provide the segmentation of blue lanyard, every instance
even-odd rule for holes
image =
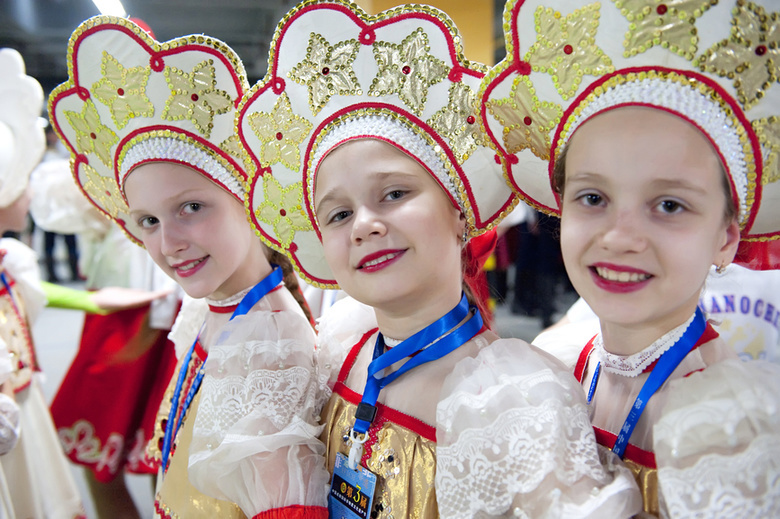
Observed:
[[[619,433],[612,450],[622,459],[629,440],[635,427],[649,400],[666,381],[700,339],[706,328],[706,321],[701,309],[697,307],[695,317],[682,336],[674,345],[662,355],[643,385]],[[588,403],[590,403],[594,394],[600,372],[600,362],[594,373],[588,394]]]
[[[475,308],[472,316],[464,324],[453,331],[455,327],[467,317],[471,311],[467,299],[464,293],[458,305],[442,317],[388,351],[384,352],[385,346],[382,334],[378,335],[373,355],[373,361],[369,364],[366,384],[361,401],[356,410],[353,431],[360,434],[366,434],[376,414],[376,403],[380,391],[403,374],[420,365],[443,357],[471,339],[482,329],[483,321],[479,310]],[[377,377],[377,373],[406,358],[408,359],[399,369],[382,378]]]
[[[6,275],[5,270],[0,273],[0,279],[2,283],[7,291],[15,310],[19,314],[20,313],[16,303],[15,299],[11,290],[11,287]]]
[[[199,369],[185,398],[178,422],[176,418],[179,399],[187,374],[190,361],[199,338],[197,337],[187,352],[182,365],[172,399],[172,406],[167,419],[162,451],[162,469],[167,472],[167,465],[173,440],[175,438],[194,397],[198,392],[204,373],[204,369]],[[282,282],[283,276],[282,268],[273,264],[273,271],[257,284],[244,296],[231,316],[230,320],[238,316],[244,315],[261,299]]]

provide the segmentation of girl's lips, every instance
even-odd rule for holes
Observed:
[[[653,276],[646,272],[633,268],[609,265],[599,264],[590,267],[590,272],[595,284],[600,288],[607,291],[615,293],[626,293],[639,290],[648,284]]]
[[[402,257],[406,250],[384,250],[365,256],[359,263],[357,269],[363,272],[369,273],[378,271],[383,269],[390,265]]]
[[[208,256],[195,260],[180,263],[172,266],[173,269],[177,276],[184,278],[192,276],[205,266]]]

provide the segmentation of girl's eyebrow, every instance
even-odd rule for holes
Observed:
[[[673,189],[683,189],[693,191],[702,194],[706,194],[706,189],[703,187],[690,182],[683,178],[681,179],[658,179],[652,182],[660,188]]]

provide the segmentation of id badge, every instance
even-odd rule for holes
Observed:
[[[337,453],[329,496],[329,515],[331,519],[368,519],[371,509],[377,476],[362,466],[358,466],[357,470],[350,469],[348,465],[348,458],[341,453]]]

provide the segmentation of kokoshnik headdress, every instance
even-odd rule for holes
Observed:
[[[56,88],[49,98],[49,114],[56,130],[72,154],[72,169],[75,180],[89,200],[117,223],[139,244],[138,226],[129,220],[123,182],[134,168],[148,162],[170,162],[185,165],[201,173],[244,202],[247,158],[234,133],[236,108],[248,85],[244,68],[236,53],[222,42],[204,35],[192,35],[161,43],[156,41],[140,27],[129,20],[104,15],[84,21],[74,32],[69,41],[68,56],[69,80]]]
[[[484,80],[480,92],[483,109],[480,120],[496,150],[510,155],[510,180],[519,193],[540,210],[559,215],[559,201],[550,184],[555,161],[577,128],[594,115],[623,106],[649,106],[680,116],[701,130],[718,153],[729,178],[743,238],[737,260],[753,268],[780,268],[777,237],[780,232],[780,118],[780,15],[768,11],[757,2],[724,0],[606,0],[599,2],[566,0],[509,0],[503,13],[507,56]]]
[[[429,6],[409,5],[371,16],[353,4],[337,1],[305,1],[289,12],[279,24],[271,44],[268,75],[248,92],[241,106],[237,123],[239,136],[259,168],[251,177],[247,202],[250,219],[259,236],[270,245],[286,253],[306,281],[321,287],[336,287],[336,282],[324,259],[313,201],[313,190],[317,168],[327,153],[350,139],[375,138],[390,143],[417,160],[431,174],[466,217],[469,236],[476,236],[493,227],[515,205],[516,199],[503,177],[503,159],[488,147],[477,121],[476,92],[487,68],[464,59],[458,30],[445,14]]]
[[[43,127],[39,123],[44,97],[40,84],[33,78],[25,74],[25,65],[22,57],[15,49],[3,48],[0,52],[0,208],[8,207],[20,197],[27,188],[31,172],[40,160],[45,150],[45,139]]]

